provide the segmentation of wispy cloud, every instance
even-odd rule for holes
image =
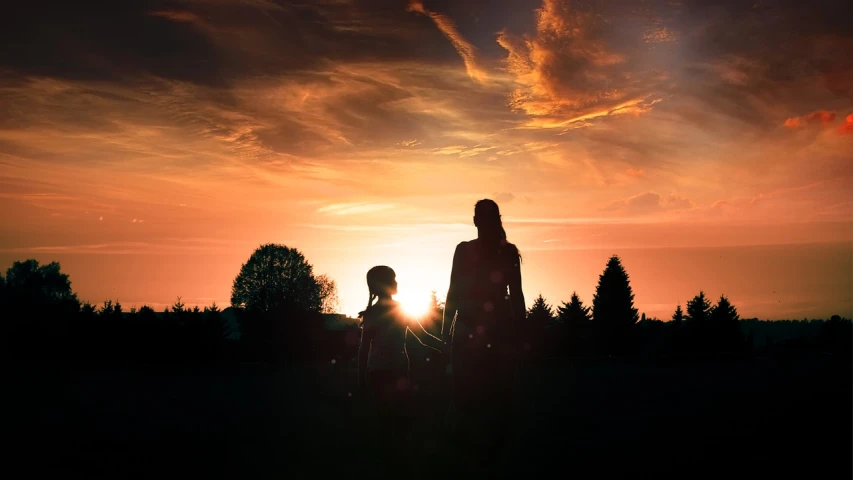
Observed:
[[[475,81],[482,82],[488,79],[488,74],[479,67],[476,60],[476,48],[472,45],[461,35],[452,21],[445,15],[427,10],[424,6],[421,0],[411,0],[408,7],[408,10],[425,15],[432,19],[439,31],[444,34],[454,47],[464,63],[468,76]]]
[[[384,223],[380,225],[352,224],[322,224],[318,223],[300,224],[295,224],[294,226],[323,230],[331,230],[349,232],[410,232],[415,233],[420,232],[441,230],[452,231],[467,230],[471,226],[455,223],[422,223],[421,222],[404,224],[400,223]]]
[[[252,246],[255,242],[242,242],[224,241],[217,239],[171,239],[165,238],[156,242],[134,241],[111,242],[84,244],[67,244],[41,245],[37,244],[18,247],[0,249],[2,253],[39,254],[73,254],[77,255],[86,254],[119,255],[162,255],[166,254],[201,255],[220,254],[232,252],[236,248],[246,249]]]
[[[615,201],[603,207],[605,211],[613,211],[625,214],[642,215],[664,211],[673,210],[683,210],[693,208],[693,203],[688,199],[675,193],[665,196],[663,196],[655,192],[643,192],[622,200]]]
[[[517,197],[511,192],[502,192],[494,195],[494,200],[500,204],[504,204],[512,201]]]
[[[817,110],[806,115],[795,117],[790,117],[784,122],[784,126],[790,128],[802,128],[810,124],[819,124],[825,126],[831,125],[835,120],[836,116],[835,112],[831,112],[824,110]]]
[[[149,13],[150,16],[160,17],[177,22],[183,22],[192,23],[201,21],[200,17],[193,13],[188,11],[172,10],[157,10]]]
[[[394,208],[395,204],[383,203],[344,203],[340,204],[333,204],[322,207],[317,210],[318,213],[322,213],[334,215],[352,215],[370,213]]]

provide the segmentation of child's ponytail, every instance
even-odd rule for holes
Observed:
[[[368,304],[365,310],[359,313],[359,317],[363,319],[364,316],[374,304],[379,295],[388,291],[389,287],[396,287],[395,272],[390,267],[384,266],[374,266],[367,273],[366,278],[370,294]]]
[[[367,306],[363,311],[359,312],[358,317],[363,319],[365,313],[369,310],[377,296],[374,292],[370,292],[369,296],[369,300]]]

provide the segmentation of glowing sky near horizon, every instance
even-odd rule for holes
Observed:
[[[510,239],[522,250],[524,286],[529,304],[540,292],[554,304],[576,292],[589,304],[598,276],[611,253],[622,256],[641,311],[664,318],[703,288],[713,299],[726,293],[743,316],[770,318],[853,316],[853,56],[853,18],[840,1],[735,1],[390,1],[159,0],[86,4],[34,1],[0,19],[0,170],[0,270],[24,258],[60,262],[83,300],[119,299],[125,306],[148,304],[161,308],[181,295],[186,304],[228,304],[232,280],[255,247],[269,241],[295,247],[339,285],[342,312],[354,314],[368,301],[364,274],[372,265],[385,264],[397,269],[400,290],[413,297],[446,291],[454,245],[477,235],[471,220],[475,200],[492,197],[500,204]]]

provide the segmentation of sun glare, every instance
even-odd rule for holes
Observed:
[[[406,290],[400,289],[395,298],[400,304],[405,313],[419,319],[424,316],[429,312],[430,304],[430,292],[428,291]]]

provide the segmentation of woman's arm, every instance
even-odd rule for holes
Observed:
[[[517,335],[524,337],[526,333],[526,305],[522,288],[522,282],[520,268],[521,258],[517,255],[513,260],[513,264],[511,269],[511,273],[508,285],[513,316],[513,326]]]
[[[462,258],[462,244],[458,244],[454,253],[449,287],[445,302],[445,307],[442,322],[441,336],[443,341],[449,341],[449,338],[452,334],[452,329],[458,307],[459,285],[459,279],[462,269],[460,265]]]
[[[441,352],[442,344],[442,340],[428,332],[417,319],[413,319],[407,327],[407,331],[411,332],[414,337],[425,347]],[[433,345],[430,345],[424,342],[419,335],[419,333],[423,334],[425,339]],[[418,332],[414,331],[411,326],[412,322],[417,325]]]
[[[358,354],[358,386],[359,390],[365,389],[367,384],[366,377],[366,372],[371,344],[374,334],[374,330],[369,328],[365,325],[363,325],[361,339]]]

